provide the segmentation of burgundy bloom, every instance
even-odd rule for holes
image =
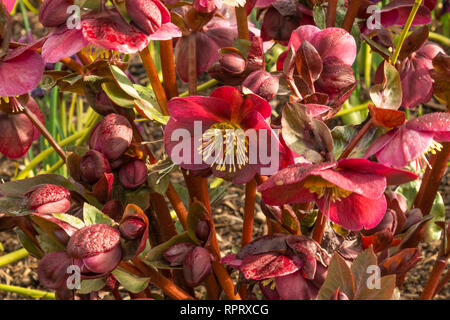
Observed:
[[[321,60],[321,66],[314,66],[321,70],[319,78],[314,83],[315,90],[319,92],[328,94],[331,100],[336,97],[346,88],[356,81],[355,80],[351,66],[356,58],[356,43],[353,37],[346,30],[339,28],[327,28],[323,30],[311,25],[307,25],[298,27],[292,34],[288,46],[292,46],[297,53],[301,47],[303,42],[308,41],[309,50],[315,51],[315,55]],[[277,63],[277,69],[282,71],[284,61],[287,55],[288,50],[279,56]]]
[[[101,224],[90,225],[76,231],[71,237],[67,246],[67,253],[74,259],[74,263],[80,267],[82,274],[88,277],[98,277],[110,272],[118,265],[121,259],[122,255],[120,244],[120,235],[119,231],[107,225]]]
[[[403,97],[402,102],[402,106],[406,108],[412,108],[422,103],[426,103],[432,98],[433,90],[433,80],[428,72],[433,68],[432,59],[440,53],[445,53],[444,50],[437,45],[431,43],[427,43],[418,50],[402,61],[400,73]]]
[[[119,174],[119,179],[122,185],[126,188],[132,189],[137,187],[141,185],[146,182],[148,174],[148,170],[146,164],[142,161],[136,159],[132,161],[121,167]]]
[[[66,252],[50,252],[42,258],[39,262],[37,271],[40,283],[44,286],[50,289],[54,289],[65,288],[67,278],[69,275],[67,272],[68,267],[71,265],[71,259]]]
[[[303,236],[290,236],[277,234],[260,237],[247,245],[237,254],[232,254],[225,257],[221,261],[222,264],[226,264],[240,271],[245,279],[257,281],[263,294],[267,299],[274,300],[311,300],[316,299],[319,289],[324,282],[327,274],[327,270],[330,259],[329,255],[322,249],[318,243],[311,239]]]
[[[166,151],[173,161],[186,170],[202,170],[211,168],[213,175],[238,183],[245,183],[252,179],[255,174],[270,168],[274,160],[279,160],[280,154],[284,149],[279,142],[277,137],[265,120],[271,115],[271,108],[267,101],[256,95],[252,94],[244,96],[236,88],[225,86],[215,90],[210,97],[194,96],[183,98],[174,98],[169,101],[169,108],[171,117],[165,129],[164,141]],[[246,135],[254,135],[253,142]],[[265,153],[270,159],[261,159]],[[272,169],[276,170],[280,167],[275,165]]]
[[[197,246],[186,255],[183,261],[183,272],[184,278],[186,282],[189,286],[194,287],[198,285],[210,275],[212,269],[211,264],[212,259],[208,250],[202,247]]]
[[[38,213],[46,213],[50,214],[55,213],[63,213],[68,211],[71,205],[71,198],[70,193],[68,190],[61,186],[50,184],[40,185],[34,187],[30,189],[25,192],[25,196],[27,200],[27,205],[29,209],[34,211]]]
[[[379,223],[385,214],[387,206],[384,194],[387,185],[396,185],[405,183],[418,178],[415,174],[407,171],[394,169],[363,159],[343,159],[336,162],[311,165],[298,164],[284,169],[272,176],[258,188],[262,195],[264,202],[270,205],[282,205],[288,203],[301,203],[315,201],[321,211],[334,222],[349,230],[371,229]]]
[[[74,0],[45,0],[42,4],[39,13],[39,21],[46,27],[57,27],[67,21],[67,18],[71,15],[67,11],[68,7],[74,4]]]
[[[101,153],[95,150],[89,150],[81,157],[80,164],[81,177],[83,181],[90,183],[94,183],[101,179],[104,175],[104,173],[110,173],[111,171],[109,163],[107,158]]]
[[[144,49],[148,44],[150,40],[167,40],[172,38],[181,36],[181,33],[177,27],[169,22],[163,23],[158,30],[150,35],[144,34],[141,30],[125,21],[117,10],[113,9],[97,12],[90,12],[82,16],[80,29],[75,28],[69,29],[65,24],[53,29],[47,37],[42,49],[42,56],[46,62],[54,63],[65,57],[71,56],[84,48],[90,44],[99,50],[104,49],[127,54],[135,53]],[[165,18],[161,21],[167,21],[167,15],[163,14]]]
[[[228,21],[218,18],[214,18],[200,30],[194,32],[196,40],[197,53],[196,56],[197,76],[199,76],[202,72],[207,71],[209,67],[219,59],[219,49],[232,46],[233,45],[233,41],[237,36],[236,27],[231,25]],[[174,50],[175,55],[176,71],[181,80],[188,82],[188,37],[183,37],[178,40]]]
[[[407,122],[401,126],[393,129],[381,136],[373,142],[365,154],[366,159],[375,153],[378,161],[383,164],[397,168],[402,168],[412,161],[416,161],[421,167],[423,163],[430,165],[424,155],[429,152],[434,153],[442,147],[438,142],[445,142],[450,141],[450,114],[435,112],[414,119]]]

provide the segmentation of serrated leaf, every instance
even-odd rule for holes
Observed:
[[[149,282],[149,278],[145,277],[137,277],[119,269],[115,269],[112,273],[114,276],[123,287],[127,290],[133,293],[138,293],[142,291],[147,287]]]
[[[87,225],[100,224],[105,224],[110,226],[114,226],[116,224],[115,221],[95,207],[87,203],[84,203],[83,212],[83,217],[84,223]]]

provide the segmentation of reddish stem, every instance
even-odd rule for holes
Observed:
[[[248,28],[247,12],[246,7],[236,6],[235,8],[236,22],[237,20],[238,35],[239,39],[248,40],[250,40],[250,36]]]
[[[178,96],[177,79],[176,80],[175,64],[173,46],[173,40],[164,40],[160,42],[160,55],[164,84],[165,91],[168,99]]]
[[[349,32],[351,31],[353,24],[358,12],[360,6],[361,0],[350,0],[347,12],[345,16],[344,20],[342,24],[342,28]]]
[[[196,95],[197,93],[197,58],[196,53],[197,55],[196,40],[196,32],[192,32],[188,37],[188,87],[189,95]]]
[[[251,242],[252,238],[253,227],[256,195],[256,188],[257,186],[255,178],[246,184],[245,191],[244,217],[241,248],[242,247]]]
[[[322,240],[325,228],[326,225],[328,221],[328,217],[324,215],[320,210],[319,212],[316,221],[313,231],[313,235],[312,236],[313,240],[314,240],[320,244]]]
[[[430,300],[432,299],[438,285],[439,280],[446,266],[446,262],[445,259],[439,259],[439,257],[436,261],[424,290],[420,298],[422,300]]]
[[[335,25],[337,5],[337,0],[328,0],[328,5],[326,22],[326,26],[329,27],[334,27]]]
[[[371,118],[363,127],[354,138],[353,138],[345,149],[340,156],[339,159],[343,159],[349,156],[352,151],[354,148],[363,137],[369,130],[372,126],[373,122]]]
[[[447,271],[447,272],[442,278],[439,282],[433,294],[433,297],[439,293],[450,280],[450,270]]]

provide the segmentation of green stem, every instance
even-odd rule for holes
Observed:
[[[446,37],[443,35],[433,32],[429,32],[429,39],[435,40],[440,42],[446,46],[450,47],[450,39]]]
[[[26,257],[29,255],[28,251],[25,249],[23,248],[18,250],[7,254],[2,256],[0,256],[0,267],[13,263]]]
[[[197,87],[197,92],[199,92],[207,89],[212,87],[218,83],[218,81],[214,79],[212,79],[198,86]],[[189,92],[187,90],[179,95],[181,97],[185,97],[189,96]]]
[[[16,286],[0,284],[0,291],[15,293],[22,295],[28,296],[34,298],[40,298],[44,299],[55,300],[55,294],[53,293],[44,291],[25,288]]]
[[[414,5],[411,11],[407,21],[402,32],[399,43],[397,44],[396,49],[392,58],[391,63],[394,66],[396,62],[404,42],[406,38],[413,21],[416,14],[422,2],[422,0],[414,0]]]
[[[372,53],[369,45],[366,42],[365,47],[365,60],[364,77],[366,88],[369,89],[371,85],[371,73],[372,57]]]
[[[338,112],[335,116],[335,117],[339,117],[347,115],[357,111],[359,111],[367,109],[368,107],[369,102],[366,102],[362,104],[354,107],[344,109]]]
[[[30,31],[30,26],[27,14],[25,13],[27,12],[23,2],[22,0],[19,0],[19,4],[22,15],[23,16],[24,26],[27,33],[27,40],[29,35],[31,30]]]

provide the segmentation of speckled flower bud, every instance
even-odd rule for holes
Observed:
[[[29,209],[39,213],[46,213],[50,214],[55,213],[63,213],[69,210],[71,205],[71,201],[70,192],[63,187],[56,185],[49,184],[43,185],[36,186],[30,189],[24,194],[27,199],[27,204]]]
[[[242,85],[246,88],[250,89],[254,93],[269,101],[275,97],[278,91],[279,85],[279,79],[276,77],[271,75],[270,73],[263,70],[259,70],[250,74],[244,81]]]

